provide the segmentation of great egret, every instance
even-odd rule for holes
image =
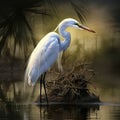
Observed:
[[[26,82],[30,85],[34,86],[37,81],[40,77],[41,75],[40,86],[40,103],[41,101],[42,84],[43,82],[46,98],[48,104],[47,92],[46,94],[45,79],[45,74],[44,74],[53,64],[57,59],[60,53],[68,48],[70,44],[71,38],[71,37],[70,33],[66,31],[66,28],[71,27],[77,28],[78,29],[87,30],[87,31],[95,33],[96,32],[87,27],[82,25],[76,20],[72,18],[69,18],[65,19],[57,26],[55,30],[57,30],[58,28],[59,34],[55,32],[51,32],[46,35],[46,36],[42,38],[33,51],[29,59],[25,74],[25,82]],[[60,61],[58,62],[58,66],[61,70],[62,68]],[[65,39],[62,42],[61,39],[60,41],[61,37]]]

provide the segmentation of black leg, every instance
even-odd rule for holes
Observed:
[[[46,89],[45,79],[46,73],[46,71],[43,75],[43,83],[45,94],[47,103],[48,105],[48,99]]]

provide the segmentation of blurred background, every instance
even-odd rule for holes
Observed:
[[[34,48],[40,40],[44,36],[49,32],[54,30],[61,21],[66,18],[74,18],[81,22],[79,23],[86,25],[97,32],[94,34],[84,31],[80,31],[75,29],[69,28],[68,30],[71,34],[71,44],[67,51],[64,52],[62,62],[64,70],[70,69],[77,64],[82,63],[87,63],[91,64],[93,68],[97,74],[96,74],[101,82],[103,81],[107,83],[107,84],[116,79],[117,82],[119,82],[120,64],[120,34],[120,15],[119,11],[120,7],[119,8],[120,3],[119,0],[113,1],[115,0],[108,0],[104,1],[102,0],[94,1],[96,0],[91,1],[87,0],[64,0],[66,1],[60,0],[57,1],[53,0],[25,0],[27,1],[21,0],[13,1],[6,0],[2,0],[0,6],[0,66],[0,73],[1,81],[12,81],[23,80],[25,68],[29,57]],[[58,71],[55,63],[53,70]]]
[[[14,115],[19,108],[18,106],[14,108],[11,105],[6,107],[6,103],[9,101],[16,102],[19,102],[23,99],[20,97],[23,86],[24,73],[28,59],[31,53],[37,44],[48,32],[53,31],[56,27],[63,19],[68,18],[74,18],[95,31],[95,34],[70,28],[67,29],[71,34],[71,44],[67,51],[64,52],[62,62],[64,71],[71,70],[75,65],[83,63],[87,63],[91,65],[91,68],[95,70],[95,77],[94,82],[97,87],[95,91],[103,102],[120,103],[120,91],[119,87],[120,83],[120,1],[118,0],[80,0],[25,0],[1,0],[0,3],[0,105],[2,105],[3,109],[0,109],[6,116],[6,108],[10,114]],[[110,120],[115,120],[119,119],[120,107],[111,107],[101,106],[98,115],[102,120],[106,120],[107,117]],[[32,114],[32,118],[30,116],[26,118],[26,110],[23,114],[23,110],[20,114],[25,120],[29,118],[33,119],[38,117],[35,117],[35,111],[37,111],[37,116],[39,116],[39,111],[37,107],[33,106],[35,108],[28,108],[27,111],[31,110],[32,112],[27,114]],[[52,69],[53,73],[49,75],[49,79],[53,79],[55,71],[59,72],[58,71],[55,63]],[[38,89],[35,94],[36,98],[39,94],[39,84]],[[89,115],[97,114],[90,110]],[[78,115],[73,113],[73,117]],[[88,117],[84,116],[84,120]],[[32,90],[30,87],[30,93]],[[77,111],[82,111],[84,109]]]
[[[4,1],[1,1],[0,24],[0,36],[1,34],[0,49],[1,57],[6,59],[17,58],[27,61],[29,56],[34,48],[41,38],[49,32],[54,30],[61,20],[71,17],[76,19],[85,25],[96,31],[96,34],[92,34],[88,32],[75,30],[76,29],[69,28],[72,38],[71,44],[69,48],[66,52],[64,57],[63,64],[70,64],[73,60],[78,61],[83,61],[92,62],[95,68],[105,72],[112,72],[119,75],[120,69],[120,40],[119,42],[120,34],[119,36],[120,29],[119,4],[120,4],[119,0],[114,1],[110,0],[103,1],[103,0],[94,1],[83,0],[67,1],[69,0],[64,1],[60,0],[57,1],[53,0],[43,1],[45,0],[37,0],[33,2],[32,0],[22,1],[15,1],[13,0],[10,2],[7,0]]]

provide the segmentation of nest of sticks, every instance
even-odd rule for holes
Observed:
[[[49,101],[52,102],[60,102],[69,103],[92,102],[99,101],[99,97],[95,95],[95,92],[94,92],[96,89],[95,85],[92,82],[93,77],[94,79],[95,74],[94,70],[90,68],[90,65],[88,64],[80,64],[76,66],[69,72],[58,75],[58,77],[50,82],[47,82],[48,96]]]

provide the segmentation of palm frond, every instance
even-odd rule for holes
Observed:
[[[85,1],[76,0],[72,1],[74,0],[70,0],[70,2],[72,6],[75,11],[81,22],[81,23],[85,23],[87,18],[86,17],[86,13],[87,11],[84,6],[85,5]],[[83,2],[84,2],[84,3],[83,4]]]
[[[13,46],[14,50],[13,49],[13,54],[15,54],[16,46],[18,46],[22,49],[25,49],[22,51],[26,51],[27,47],[32,43],[35,48],[36,43],[35,42],[34,32],[32,28],[33,27],[29,20],[29,15],[34,14],[39,14],[43,16],[43,20],[44,18],[44,16],[55,16],[55,14],[58,18],[57,14],[56,9],[57,11],[57,5],[59,5],[59,2],[58,2],[54,0],[1,0],[0,3],[0,55],[4,50],[9,42],[12,41]],[[86,17],[85,17],[84,13],[85,13],[84,7],[78,7],[81,6],[81,2],[78,0],[73,1],[73,0],[68,1],[66,2],[70,2],[72,6],[79,18],[80,18],[81,22],[85,22]],[[65,1],[60,1],[62,2],[64,2]]]
[[[14,46],[19,45],[21,47],[27,46],[24,44],[28,44],[27,45],[32,42],[33,42],[34,47],[36,45],[35,40],[33,33],[33,32],[30,25],[29,26],[29,21],[27,21],[26,17],[28,13],[40,14],[47,15],[49,15],[45,12],[44,3],[45,5],[45,0],[14,0],[8,1],[10,0],[3,0],[5,1],[1,1],[0,8],[0,52],[1,54],[3,49],[4,51],[4,47],[6,43],[7,43],[9,38],[11,37],[13,38],[9,40],[14,40]]]

